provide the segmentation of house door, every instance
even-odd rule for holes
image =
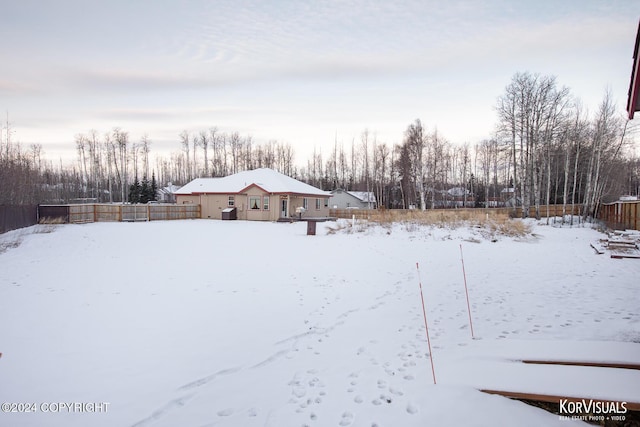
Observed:
[[[282,200],[281,201],[281,217],[284,218],[288,217],[287,213],[288,211],[287,201],[288,200],[284,199]]]

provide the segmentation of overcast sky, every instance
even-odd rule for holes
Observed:
[[[640,8],[638,1],[545,0],[337,1],[115,0],[95,1],[0,0],[0,111],[8,112],[15,139],[26,146],[41,142],[47,159],[75,158],[74,135],[94,129],[103,133],[117,126],[128,132],[133,143],[146,133],[152,141],[152,154],[179,151],[178,134],[185,129],[196,133],[216,125],[220,130],[252,136],[257,143],[278,140],[295,146],[297,163],[303,164],[314,147],[328,151],[336,138],[347,146],[366,129],[380,141],[392,144],[401,142],[405,128],[417,118],[453,143],[475,143],[492,136],[496,121],[494,104],[517,71],[554,75],[593,112],[609,86],[621,111],[625,108]]]

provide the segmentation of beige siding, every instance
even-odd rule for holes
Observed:
[[[271,198],[268,193],[265,193],[257,187],[253,187],[248,190],[246,194],[241,196],[244,200],[244,204],[246,211],[244,214],[244,218],[248,220],[261,221],[265,221],[274,220],[272,215],[274,207],[271,202],[272,202]],[[269,200],[269,206],[267,210],[264,209],[264,199],[266,196]]]
[[[209,219],[222,219],[222,210],[229,207],[229,195],[208,194],[208,195],[201,195],[202,205],[202,218]],[[237,195],[236,198],[236,204],[237,202]]]
[[[200,204],[200,197],[197,195],[176,195],[176,204]]]
[[[320,208],[316,210],[316,201],[318,198],[314,197],[307,197],[307,209],[303,216],[304,217],[312,218],[319,217],[325,217],[329,216],[329,207],[324,207],[324,198],[319,198],[320,201]],[[303,207],[304,203],[304,197],[294,196],[290,196],[290,207],[289,209],[290,217],[294,217],[298,216],[295,210],[299,207]]]
[[[246,193],[233,195],[235,199],[235,206],[237,210],[237,219],[242,220],[265,221],[275,221],[282,217],[282,200],[288,200],[287,217],[293,218],[298,216],[295,209],[303,206],[303,196],[270,195],[255,187],[251,187]],[[229,195],[215,194],[206,194],[202,195],[176,195],[178,204],[188,203],[201,204],[201,218],[222,219],[222,210],[228,207]],[[316,197],[308,197],[308,208],[303,217],[309,218],[329,216],[329,207],[325,207],[324,199],[320,198],[320,209],[316,209]],[[252,209],[251,205],[252,197],[259,197],[259,202],[256,209]],[[264,197],[268,197],[269,203],[268,209],[264,209]]]

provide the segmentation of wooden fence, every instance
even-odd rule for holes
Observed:
[[[184,204],[180,205],[172,204],[80,204],[76,205],[42,205],[38,207],[40,222],[53,222],[57,221],[67,223],[110,222],[123,222],[161,220],[193,219],[200,218],[200,204]]]
[[[34,225],[37,223],[37,205],[0,205],[0,234],[13,230]]]
[[[397,220],[410,219],[418,216],[422,218],[431,219],[437,219],[443,216],[456,216],[462,219],[475,218],[486,215],[493,216],[509,216],[522,217],[522,208],[504,208],[468,208],[446,209],[429,209],[425,211],[418,210],[396,209],[389,210],[381,209],[370,210],[366,209],[330,209],[330,216],[338,218],[348,218],[365,219],[374,221],[379,220],[383,220],[392,217]],[[540,217],[547,217],[547,211],[549,217],[562,216],[563,212],[563,205],[549,205],[547,210],[547,205],[540,206]],[[566,205],[566,215],[579,215],[581,205]],[[529,217],[535,217],[535,207],[531,207],[529,211]]]
[[[610,228],[617,229],[627,229],[640,230],[640,201],[617,201],[615,202],[601,205],[598,217]]]

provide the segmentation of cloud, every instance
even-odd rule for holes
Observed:
[[[216,116],[231,116],[241,114],[249,114],[257,111],[257,110],[244,107],[225,106],[213,108],[115,108],[100,110],[95,113],[96,117],[102,120],[117,121],[147,122],[156,123],[177,122],[197,118]]]
[[[193,76],[167,72],[141,69],[136,71],[120,68],[122,69],[98,70],[94,69],[76,72],[69,76],[68,81],[70,85],[78,85],[83,89],[102,90],[145,91],[191,89],[228,84],[232,79]]]
[[[42,93],[42,90],[36,85],[32,83],[28,83],[20,81],[7,79],[0,79],[0,95],[7,96],[22,96],[37,95]]]

